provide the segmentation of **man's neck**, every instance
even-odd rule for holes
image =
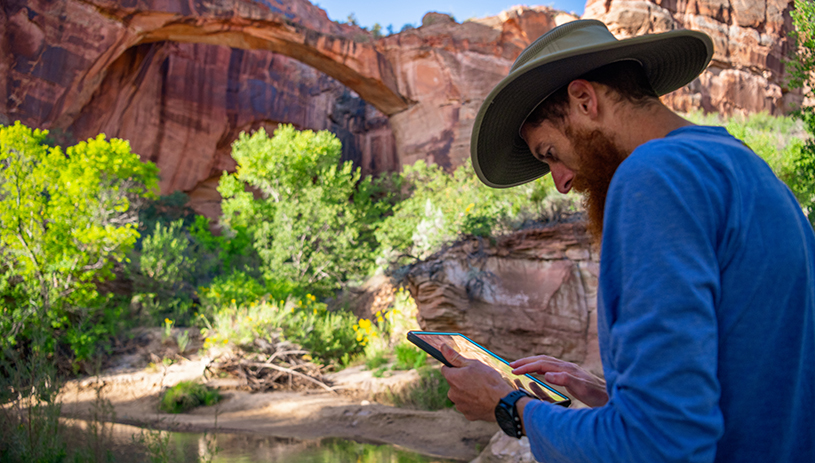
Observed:
[[[644,107],[639,107],[629,104],[622,104],[617,107],[612,118],[609,122],[612,126],[618,142],[624,151],[630,153],[639,146],[651,140],[662,138],[676,129],[687,126],[694,125],[675,113],[660,102]]]

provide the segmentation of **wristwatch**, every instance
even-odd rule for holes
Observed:
[[[523,391],[517,390],[510,393],[500,400],[495,409],[495,416],[498,424],[503,431],[508,435],[519,439],[523,436],[521,418],[516,407],[517,401],[524,397],[530,397]]]

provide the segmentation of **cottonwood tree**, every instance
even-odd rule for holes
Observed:
[[[126,141],[117,139],[106,140],[104,134],[64,150],[44,144],[48,131],[31,129],[18,122],[10,126],[0,126],[0,258],[2,262],[0,280],[2,344],[12,345],[38,327],[53,332],[69,329],[77,322],[78,314],[94,304],[99,296],[95,283],[113,278],[114,262],[123,260],[137,239],[137,206],[144,198],[154,196],[157,188],[157,168],[151,163],[142,163]]]
[[[271,137],[262,129],[251,135],[243,133],[233,145],[232,157],[238,162],[237,173],[223,175],[217,188],[223,197],[221,224],[229,229],[246,228],[253,234],[255,248],[263,263],[263,274],[268,280],[289,281],[299,286],[326,293],[342,287],[347,281],[364,275],[372,265],[375,246],[372,223],[380,217],[380,203],[373,201],[374,185],[369,177],[361,179],[360,168],[353,168],[351,161],[341,162],[341,143],[331,132],[296,131],[291,125],[282,125]],[[260,193],[255,195],[250,188]]]

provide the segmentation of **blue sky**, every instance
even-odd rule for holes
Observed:
[[[350,13],[354,14],[361,26],[370,28],[375,22],[382,25],[384,34],[388,25],[392,24],[395,31],[399,31],[404,24],[420,25],[422,16],[429,11],[434,11],[452,14],[460,22],[467,19],[494,15],[514,5],[523,4],[523,2],[494,0],[415,0],[380,1],[363,0],[311,0],[317,5],[326,10],[330,19],[338,21],[345,21]],[[554,7],[561,10],[582,14],[585,4],[585,0],[541,0],[549,3],[536,3]]]

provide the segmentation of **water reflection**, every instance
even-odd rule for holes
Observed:
[[[266,437],[254,435],[221,433],[216,435],[192,433],[171,432],[168,441],[163,444],[172,461],[188,463],[198,462],[202,457],[208,457],[213,449],[218,448],[211,460],[215,463],[421,463],[451,463],[455,461],[429,457],[388,445],[378,445],[333,438],[314,440],[301,440],[290,438]],[[155,446],[160,438],[157,433],[132,426],[115,424],[110,428],[113,445],[108,447],[113,461],[125,463],[151,461],[144,441]],[[78,446],[84,446],[88,435],[86,422],[66,419],[68,442]]]

